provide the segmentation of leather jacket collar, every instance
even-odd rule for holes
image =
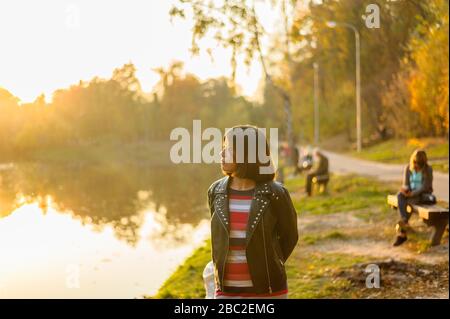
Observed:
[[[268,207],[271,200],[275,198],[279,199],[269,183],[257,183],[254,190],[246,232],[246,244],[248,244],[258,224],[261,220]],[[220,180],[214,192],[214,205],[217,215],[228,233],[229,235],[229,219],[230,221],[229,212],[228,187],[231,178],[227,176]]]

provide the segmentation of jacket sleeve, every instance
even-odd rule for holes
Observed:
[[[288,191],[282,186],[282,190],[278,196],[277,202],[278,218],[278,230],[279,241],[284,258],[283,262],[286,262],[296,245],[298,240],[297,214]]]
[[[214,193],[215,187],[217,183],[215,181],[209,188],[207,192],[207,196],[208,206],[210,213],[211,217],[213,214],[213,207]]]
[[[417,196],[423,194],[421,193],[429,192],[432,190],[433,174],[433,172],[431,166],[428,166],[426,171],[423,177],[423,181],[422,186],[418,189],[411,192],[411,196]]]
[[[406,187],[409,191],[411,188],[410,189],[409,178],[409,165],[404,168],[403,176],[402,187]]]

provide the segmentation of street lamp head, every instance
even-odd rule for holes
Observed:
[[[326,25],[331,28],[335,28],[337,25],[338,24],[334,21],[328,21],[327,20]]]

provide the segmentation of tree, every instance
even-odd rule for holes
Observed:
[[[411,109],[420,115],[422,124],[430,133],[441,136],[448,133],[449,125],[449,112],[448,108],[449,102],[449,32],[448,1],[442,0],[434,0],[429,2],[427,8],[430,19],[423,21],[419,27],[415,37],[412,38],[411,45],[413,69],[409,86],[411,94]]]
[[[19,98],[16,97],[11,93],[5,89],[0,88],[0,155],[1,157],[9,155],[11,153],[13,144],[12,143],[15,131],[18,125],[19,113],[18,115],[19,107]]]
[[[171,16],[185,18],[187,9],[190,8],[193,15],[194,24],[192,36],[192,52],[195,54],[199,52],[199,46],[198,41],[212,34],[217,43],[226,48],[231,48],[232,52],[231,60],[232,72],[232,77],[234,80],[237,64],[237,56],[242,53],[245,57],[245,62],[248,66],[255,57],[259,59],[267,82],[271,85],[283,101],[285,116],[286,134],[291,148],[295,147],[292,125],[292,107],[291,96],[288,89],[276,83],[271,75],[267,61],[263,53],[261,39],[266,33],[262,25],[256,9],[258,1],[254,0],[235,0],[211,1],[206,4],[200,0],[178,0],[178,5],[173,6],[170,12]],[[286,47],[284,52],[286,60],[291,63],[290,46],[290,40],[291,36],[287,8],[288,4],[295,9],[297,1],[280,0],[262,1],[270,5],[274,8],[280,7],[284,25]]]

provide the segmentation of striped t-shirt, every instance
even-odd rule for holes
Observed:
[[[246,257],[246,232],[254,190],[243,191],[239,191],[232,189],[228,189],[229,198],[230,230],[229,249],[225,266],[224,281],[224,285],[227,292],[216,291],[216,298],[220,299],[224,298],[228,299],[239,298],[287,298],[287,290],[279,291],[263,294],[254,293],[252,279],[249,270]]]
[[[253,286],[248,267],[246,256],[246,231],[253,194],[254,190],[244,191],[240,191],[229,189],[229,210],[230,230],[229,249],[225,267],[224,282],[224,286],[231,287],[251,287]]]

